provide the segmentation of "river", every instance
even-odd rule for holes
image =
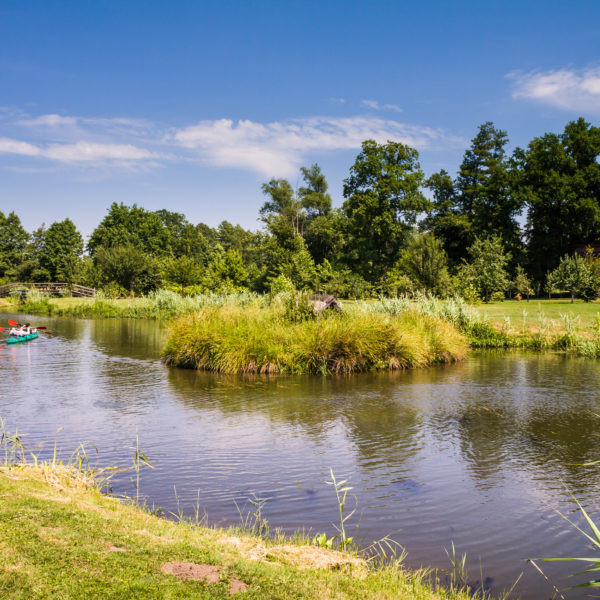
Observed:
[[[460,364],[403,372],[349,376],[233,377],[166,368],[159,359],[166,332],[159,322],[136,320],[83,320],[29,318],[53,333],[24,344],[0,345],[0,414],[9,430],[24,433],[24,443],[42,457],[51,454],[55,438],[62,457],[66,459],[80,442],[87,442],[91,459],[101,465],[131,465],[137,431],[140,445],[155,469],[142,469],[140,491],[149,504],[192,515],[197,502],[210,523],[231,524],[239,520],[238,511],[250,497],[266,499],[264,514],[270,525],[291,532],[301,527],[333,535],[337,508],[328,470],[353,487],[349,506],[359,508],[349,527],[361,521],[357,536],[367,541],[389,535],[407,548],[407,565],[449,568],[446,552],[453,542],[458,553],[466,552],[472,583],[481,580],[493,593],[509,587],[523,573],[514,594],[526,600],[552,597],[552,589],[525,559],[534,557],[591,555],[586,540],[555,511],[559,510],[581,523],[565,486],[596,516],[600,467],[586,467],[579,464],[600,459],[600,362],[549,354],[476,353]],[[571,564],[547,563],[542,567],[556,585],[564,587],[582,580],[567,576],[577,569]],[[135,495],[130,473],[113,478],[113,493]],[[574,590],[566,598],[583,598],[585,593]]]

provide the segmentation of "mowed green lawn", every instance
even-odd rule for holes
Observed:
[[[536,327],[540,313],[543,318],[553,321],[555,326],[559,327],[564,324],[563,314],[578,319],[577,328],[587,329],[591,328],[597,315],[600,315],[600,301],[586,303],[581,300],[577,300],[572,304],[569,298],[560,299],[532,299],[528,302],[524,300],[509,300],[486,304],[480,304],[475,307],[477,311],[487,316],[492,323],[503,323],[506,317],[510,317],[511,325],[515,327],[522,327],[524,320],[526,327]]]

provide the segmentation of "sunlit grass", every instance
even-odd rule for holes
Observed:
[[[280,307],[263,308],[256,306],[243,307],[226,305],[221,307],[209,307],[192,314],[175,319],[171,325],[169,338],[164,354],[168,363],[173,365],[226,373],[346,373],[386,369],[399,369],[460,360],[466,356],[467,346],[465,339],[452,324],[435,317],[408,311],[396,316],[372,312],[355,312],[329,315],[297,323],[287,321]]]

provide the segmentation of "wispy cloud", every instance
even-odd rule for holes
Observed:
[[[104,127],[117,125],[140,129],[141,128],[146,128],[151,124],[147,121],[142,119],[135,119],[118,117],[112,118],[94,118],[74,116],[64,116],[56,114],[46,114],[35,117],[24,117],[16,121],[16,124],[31,127],[53,127],[72,126],[78,124],[104,126]]]
[[[518,99],[523,98],[541,102],[548,105],[568,110],[588,112],[596,114],[600,113],[600,66],[581,70],[562,69],[558,70],[541,72],[523,72],[515,71],[506,76],[514,82],[512,97]]]
[[[308,154],[327,151],[358,149],[364,140],[373,139],[381,143],[391,140],[398,141],[421,149],[436,144],[451,142],[456,143],[456,139],[445,135],[442,131],[426,127],[415,126],[368,116],[340,118],[316,117],[275,122],[264,124],[246,120],[235,121],[228,119],[203,121],[175,132],[172,137],[173,143],[196,152],[200,159],[214,166],[244,168],[268,175],[292,175]]]
[[[43,146],[9,138],[0,138],[0,154],[11,154],[25,156],[45,158],[65,163],[97,162],[118,161],[135,161],[153,159],[158,158],[153,153],[145,149],[136,147],[130,144],[105,144],[86,142],[78,142],[74,144],[54,144]]]
[[[361,105],[374,110],[379,110],[386,111],[384,110],[399,112],[403,112],[403,109],[399,106],[395,104],[381,104],[377,101],[373,100],[362,100]]]
[[[34,158],[38,160],[47,160],[73,165],[123,167],[130,168],[135,165],[155,165],[166,156],[156,146],[164,134],[158,132],[153,124],[143,119],[87,117],[54,114],[30,115],[15,109],[0,111],[0,134],[5,133],[0,139],[0,154]]]
[[[339,97],[332,97],[328,99],[328,102],[335,104],[345,104],[346,102],[347,101],[343,98]]]
[[[249,170],[264,176],[289,176],[294,174],[300,165],[324,153],[359,149],[364,140],[373,139],[381,143],[391,140],[402,142],[420,149],[445,147],[465,142],[436,129],[408,124],[374,115],[347,117],[312,117],[263,123],[247,120],[236,121],[229,119],[206,120],[180,128],[167,129],[144,120],[121,118],[94,118],[54,114],[28,115],[21,112],[4,111],[0,116],[0,156],[22,158],[16,166],[11,159],[10,167],[31,168],[49,162],[106,172],[106,168],[145,168],[177,162],[194,162],[218,167]]]

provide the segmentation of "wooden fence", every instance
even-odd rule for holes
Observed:
[[[0,286],[0,297],[5,297],[15,293],[20,294],[24,294],[31,290],[35,290],[41,293],[50,295],[84,297],[95,297],[97,292],[96,289],[75,284],[61,283],[31,283],[17,282]]]

